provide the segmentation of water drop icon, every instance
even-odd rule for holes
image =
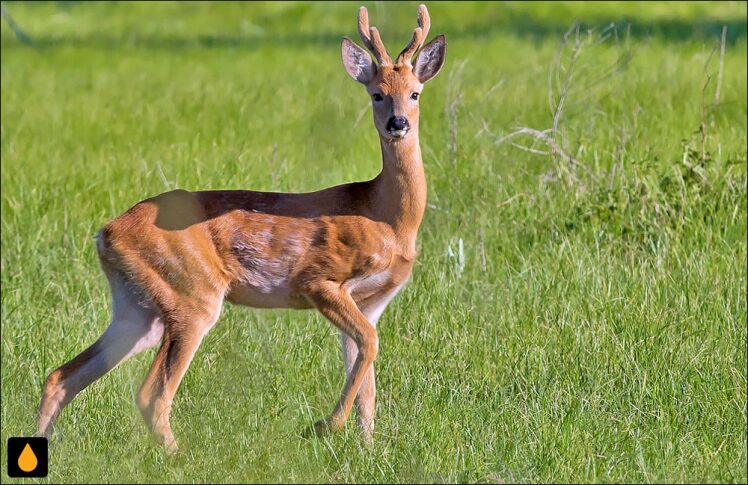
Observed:
[[[18,461],[18,465],[21,470],[28,473],[34,470],[37,466],[38,462],[37,458],[28,442],[19,456]]]

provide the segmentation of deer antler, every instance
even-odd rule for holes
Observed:
[[[414,30],[412,39],[402,52],[397,56],[396,64],[401,64],[410,63],[412,57],[426,39],[430,28],[430,19],[427,8],[423,3],[418,8],[418,23],[419,27],[415,28]]]
[[[358,27],[359,33],[365,45],[374,55],[379,65],[382,66],[392,64],[392,60],[386,50],[376,27],[369,27],[368,14],[367,8],[362,6],[359,10],[358,17]]]

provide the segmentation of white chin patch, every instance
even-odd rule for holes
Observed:
[[[399,130],[395,131],[389,131],[389,133],[392,137],[396,138],[400,138],[404,137],[408,130]]]

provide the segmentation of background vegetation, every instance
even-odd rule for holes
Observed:
[[[422,95],[422,143],[429,186],[429,204],[419,241],[420,255],[411,284],[393,301],[380,322],[379,392],[376,448],[364,449],[352,421],[343,433],[326,439],[303,439],[302,432],[333,406],[344,379],[338,338],[331,325],[311,312],[253,310],[228,306],[199,351],[177,395],[172,422],[184,452],[171,459],[152,443],[133,401],[154,351],[130,360],[80,395],[62,414],[52,445],[49,481],[314,482],[707,481],[746,482],[746,6],[745,2],[635,3],[437,3],[429,4],[435,34],[446,33],[449,47],[446,67]],[[26,46],[2,23],[2,376],[1,447],[8,437],[31,434],[45,375],[94,341],[108,324],[110,304],[105,280],[98,267],[92,237],[103,224],[141,199],[173,188],[307,191],[377,175],[381,157],[366,95],[343,71],[338,45],[343,34],[356,38],[356,3],[7,3],[6,8],[33,42]],[[415,24],[416,3],[365,3],[391,52],[399,52]]]

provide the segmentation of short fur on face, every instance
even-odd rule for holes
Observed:
[[[420,5],[419,10],[419,27],[415,29],[413,39],[400,55],[394,64],[384,48],[374,27],[368,29],[368,14],[363,6],[359,13],[359,29],[363,41],[376,57],[379,65],[373,60],[365,50],[346,37],[342,41],[342,58],[345,69],[352,78],[365,85],[372,100],[375,125],[381,137],[388,140],[395,139],[386,128],[390,120],[396,117],[407,120],[410,133],[416,133],[418,128],[419,112],[419,98],[424,84],[438,73],[445,60],[447,43],[444,35],[439,35],[421,49],[415,64],[411,64],[410,54],[415,52],[427,35],[430,20],[425,5]]]

